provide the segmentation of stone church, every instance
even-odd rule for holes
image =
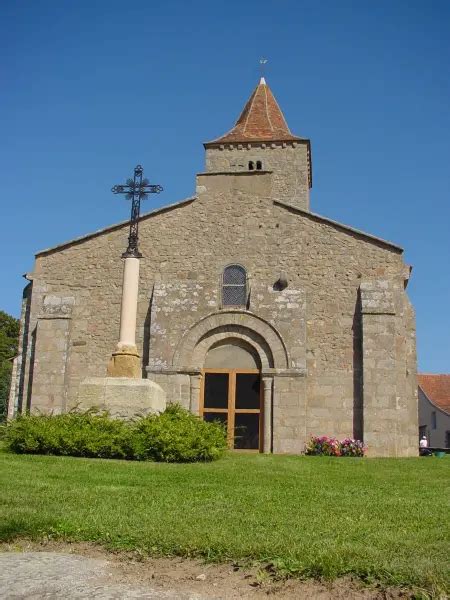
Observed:
[[[231,448],[278,453],[301,453],[311,434],[363,439],[371,456],[416,456],[418,423],[414,312],[405,292],[411,269],[404,261],[402,247],[310,211],[312,164],[310,140],[292,134],[268,85],[262,77],[231,131],[205,144],[205,171],[197,175],[195,196],[140,216],[139,225],[141,251],[136,335],[142,378],[150,380],[169,402],[177,402],[208,421],[218,419],[227,424]],[[20,348],[10,397],[10,415],[30,410],[62,412],[78,405],[80,388],[88,378],[106,377],[106,369],[118,338],[122,285],[122,254],[126,246],[129,222],[123,222],[38,253],[23,296]]]

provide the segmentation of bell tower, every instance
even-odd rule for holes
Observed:
[[[310,140],[296,136],[291,133],[281,110],[265,79],[263,76],[253,92],[232,129],[224,135],[204,144],[206,155],[206,172],[225,172],[248,171],[256,174],[261,171],[269,171],[273,173],[272,195],[274,199],[280,200],[304,210],[309,210],[309,191],[312,186],[311,151]]]

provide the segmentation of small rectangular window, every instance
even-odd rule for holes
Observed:
[[[434,431],[437,427],[436,417],[436,413],[434,410],[431,414],[431,427]]]

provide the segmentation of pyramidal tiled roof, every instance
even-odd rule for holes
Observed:
[[[431,402],[444,411],[450,414],[450,374],[418,374],[418,384]]]
[[[238,142],[265,141],[296,141],[304,139],[291,133],[281,110],[263,76],[247,102],[234,127],[227,133],[221,137],[206,143],[212,143],[217,144]]]

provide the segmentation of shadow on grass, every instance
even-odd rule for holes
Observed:
[[[30,537],[35,539],[43,536],[46,532],[51,531],[54,526],[53,521],[48,521],[46,522],[40,521],[39,524],[23,520],[14,520],[14,519],[6,523],[0,523],[0,542],[10,542],[18,538]]]

